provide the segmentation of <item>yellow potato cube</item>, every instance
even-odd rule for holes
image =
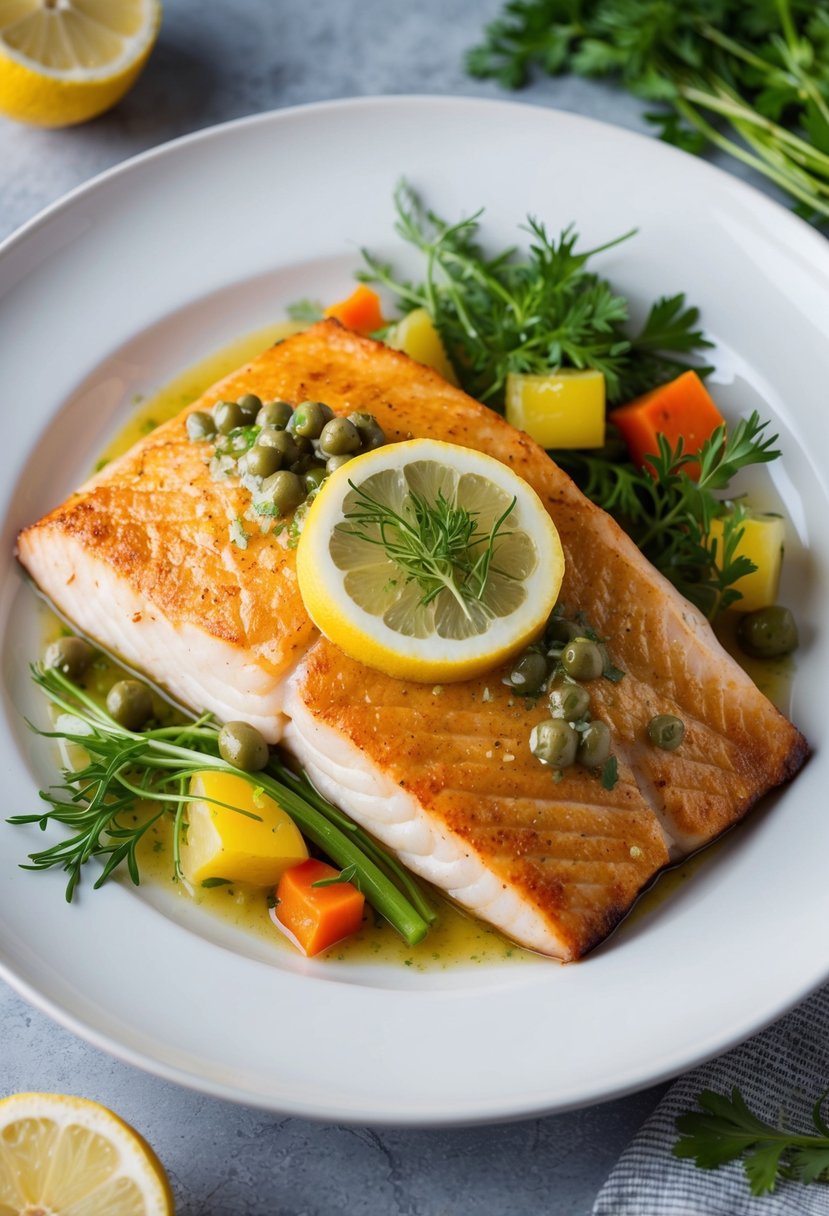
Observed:
[[[223,879],[259,886],[275,885],[285,870],[306,860],[308,853],[303,837],[289,815],[270,797],[235,775],[207,770],[192,775],[189,791],[192,800],[187,804],[187,826],[181,849],[181,862],[184,878],[196,888],[210,880]],[[221,807],[208,800],[229,804]]]
[[[758,568],[736,581],[733,586],[743,597],[733,605],[739,611],[750,612],[776,603],[782,564],[785,533],[784,520],[779,514],[748,514],[743,523],[743,534],[736,550],[736,555],[748,557]],[[717,561],[719,565],[724,527],[722,519],[713,519],[709,535],[718,541]]]
[[[564,370],[547,375],[509,374],[506,383],[506,417],[511,424],[527,433],[544,448],[576,449],[602,447],[605,439],[605,380],[602,373],[594,370]]]
[[[409,313],[389,331],[385,340],[388,345],[406,354],[414,360],[435,370],[450,384],[457,386],[458,381],[441,339],[426,308],[418,308]]]

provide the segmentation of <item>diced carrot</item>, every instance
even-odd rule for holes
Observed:
[[[364,284],[360,284],[351,295],[326,309],[325,316],[339,320],[346,327],[363,335],[371,334],[386,325],[382,312],[379,295]]]
[[[339,871],[321,861],[310,859],[285,871],[277,885],[275,917],[307,957],[315,955],[358,930],[362,923],[365,897],[352,882],[336,882],[323,886],[313,886],[317,881],[337,878]]]
[[[662,433],[674,449],[682,437],[684,453],[695,454],[724,420],[698,374],[689,370],[673,380],[652,390],[629,404],[614,410],[609,415],[609,420],[616,424],[627,443],[631,459],[636,464],[645,465],[648,456],[658,453],[657,433]],[[683,467],[690,477],[698,476],[699,468],[694,462]]]

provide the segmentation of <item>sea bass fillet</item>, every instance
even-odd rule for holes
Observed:
[[[705,844],[740,819],[762,794],[793,776],[807,756],[807,743],[719,645],[704,617],[655,571],[610,517],[593,505],[533,441],[428,369],[329,320],[284,341],[215,386],[192,409],[252,391],[264,399],[323,400],[339,413],[361,410],[375,415],[390,441],[426,436],[482,450],[512,467],[536,489],[559,530],[567,562],[560,603],[585,613],[625,677],[591,682],[591,713],[609,724],[620,777],[612,790],[575,765],[557,782],[529,751],[529,732],[547,715],[543,702],[531,708],[503,684],[504,671],[442,689],[395,680],[349,659],[316,631],[301,602],[295,575],[295,550],[269,530],[238,540],[249,492],[236,483],[212,479],[202,445],[188,441],[184,414],[158,428],[18,538],[18,556],[40,588],[77,627],[192,706],[226,719],[243,718],[289,749],[324,793],[449,897],[529,948],[566,960],[577,959],[611,931],[659,869]],[[661,712],[675,714],[685,722],[685,739],[677,752],[664,752],[647,742],[647,722]]]

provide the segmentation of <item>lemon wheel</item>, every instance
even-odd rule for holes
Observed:
[[[477,451],[433,440],[414,440],[379,448],[345,464],[327,480],[306,516],[297,554],[297,576],[306,608],[317,627],[347,654],[392,676],[423,682],[464,680],[506,662],[537,637],[555,604],[565,565],[556,527],[533,489],[507,466]]]
[[[42,1093],[19,1093],[0,1101],[0,1212],[28,1216],[33,1213],[73,1213],[88,1216],[172,1216],[174,1206],[169,1184],[160,1162],[142,1137],[111,1111],[95,1102],[75,1097]]]
[[[161,19],[161,0],[0,0],[0,113],[17,120],[38,125],[58,127],[86,121],[115,105],[132,85],[145,64],[156,39]]]

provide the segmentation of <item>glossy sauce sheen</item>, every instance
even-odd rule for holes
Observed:
[[[590,503],[528,437],[403,355],[325,322],[277,346],[209,392],[200,405],[248,391],[289,400],[321,399],[343,414],[359,408],[375,415],[390,438],[432,437],[480,449],[517,468],[540,495],[558,528],[568,561],[561,602],[584,611],[626,676],[619,685],[601,679],[591,684],[592,712],[611,726],[620,779],[610,792],[585,770],[569,770],[557,786],[528,750],[529,731],[546,710],[486,699],[483,680],[452,686],[439,700],[423,685],[404,685],[345,658],[312,630],[292,576],[292,552],[259,535],[239,554],[227,545],[227,519],[240,511],[240,488],[212,482],[196,446],[183,439],[183,418],[169,422],[44,520],[21,534],[20,557],[65,613],[94,612],[81,592],[84,578],[107,590],[108,616],[78,623],[162,680],[179,679],[178,696],[224,715],[237,703],[275,739],[284,729],[286,744],[321,787],[419,873],[442,886],[454,899],[524,943],[564,959],[575,959],[608,934],[659,870],[705,844],[741,818],[762,793],[792,776],[806,756],[806,743],[723,652],[705,620],[657,574],[612,520]],[[646,743],[646,723],[657,713],[677,713],[687,726],[680,751],[666,754]]]

